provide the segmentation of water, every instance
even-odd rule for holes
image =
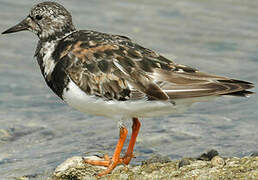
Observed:
[[[117,34],[127,35],[139,43],[177,61],[176,62],[190,65],[204,71],[250,81],[258,85],[258,18],[258,1],[248,0],[249,1],[235,0],[186,1],[166,0],[161,1],[149,0],[131,0],[93,1],[76,0],[63,2],[64,6],[71,11],[76,25],[80,29],[90,29]],[[112,153],[118,137],[118,132],[115,121],[83,114],[72,109],[58,99],[45,84],[41,75],[37,64],[33,56],[37,40],[35,36],[27,32],[23,32],[15,34],[0,36],[0,174],[0,179],[9,179],[25,175],[35,179],[49,175],[55,167],[67,158],[76,155],[82,155],[87,152],[100,152]],[[215,148],[224,156],[246,156],[257,150],[258,142],[257,128],[258,124],[258,100],[257,95],[253,95],[249,98],[226,97],[203,103],[194,104],[187,112],[167,117],[162,117],[142,120],[142,127],[135,150],[137,158],[131,164],[136,164],[155,153],[167,155],[174,159],[189,156],[193,157],[209,149]],[[26,16],[34,2],[28,0],[18,1],[0,0],[0,31],[4,31]]]

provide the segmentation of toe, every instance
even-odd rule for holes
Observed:
[[[104,166],[108,167],[110,164],[110,160],[95,160],[85,159],[83,160],[84,162],[85,163],[96,166]]]

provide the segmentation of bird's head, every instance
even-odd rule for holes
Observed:
[[[2,34],[12,33],[20,31],[28,30],[36,34],[42,41],[47,40],[54,40],[57,38],[62,38],[64,35],[69,33],[75,30],[75,28],[72,22],[72,18],[69,12],[61,5],[55,2],[44,2],[36,5],[32,8],[29,14],[26,18],[16,25],[3,32]]]

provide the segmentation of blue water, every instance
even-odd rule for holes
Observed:
[[[161,1],[149,0],[113,0],[109,1],[78,0],[61,2],[72,13],[74,22],[79,29],[93,29],[99,31],[129,36],[137,42],[162,54],[180,63],[192,66],[207,72],[249,81],[258,84],[258,1],[250,0],[216,0],[204,1],[200,0],[188,1],[165,0]],[[26,175],[30,175],[31,179],[48,176],[58,164],[62,163],[65,159],[75,155],[83,155],[87,152],[112,153],[118,137],[118,132],[116,122],[108,119],[86,115],[70,108],[55,96],[46,85],[40,73],[39,68],[33,56],[37,40],[36,36],[27,32],[23,32],[6,36],[0,34],[0,179],[9,179]],[[209,149],[217,149],[222,156],[244,156],[258,150],[258,139],[257,131],[258,123],[258,100],[257,95],[253,95],[249,98],[225,97],[202,103],[195,104],[183,114],[178,114],[168,117],[162,117],[142,120],[142,127],[135,150],[137,158],[131,163],[138,164],[142,160],[156,153],[167,155],[173,159],[189,156],[197,156]],[[0,32],[5,30],[19,21],[26,16],[34,2],[28,0],[18,1],[0,0]]]

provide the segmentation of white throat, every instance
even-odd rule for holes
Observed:
[[[42,43],[42,47],[39,53],[41,54],[43,58],[43,62],[42,64],[44,68],[43,70],[43,74],[45,78],[49,77],[52,73],[58,60],[55,61],[52,56],[53,52],[54,52],[56,47],[60,40],[65,38],[71,34],[75,32],[77,30],[70,32],[66,34],[60,39],[55,40],[48,42],[44,42]]]
[[[43,74],[46,79],[49,75],[51,75],[55,67],[56,62],[55,61],[52,57],[52,55],[54,51],[57,44],[56,41],[52,41],[50,42],[46,42],[42,44],[42,49],[41,47],[40,53],[41,53],[43,57],[42,61],[43,59],[43,64],[42,64],[44,69],[43,70]]]

